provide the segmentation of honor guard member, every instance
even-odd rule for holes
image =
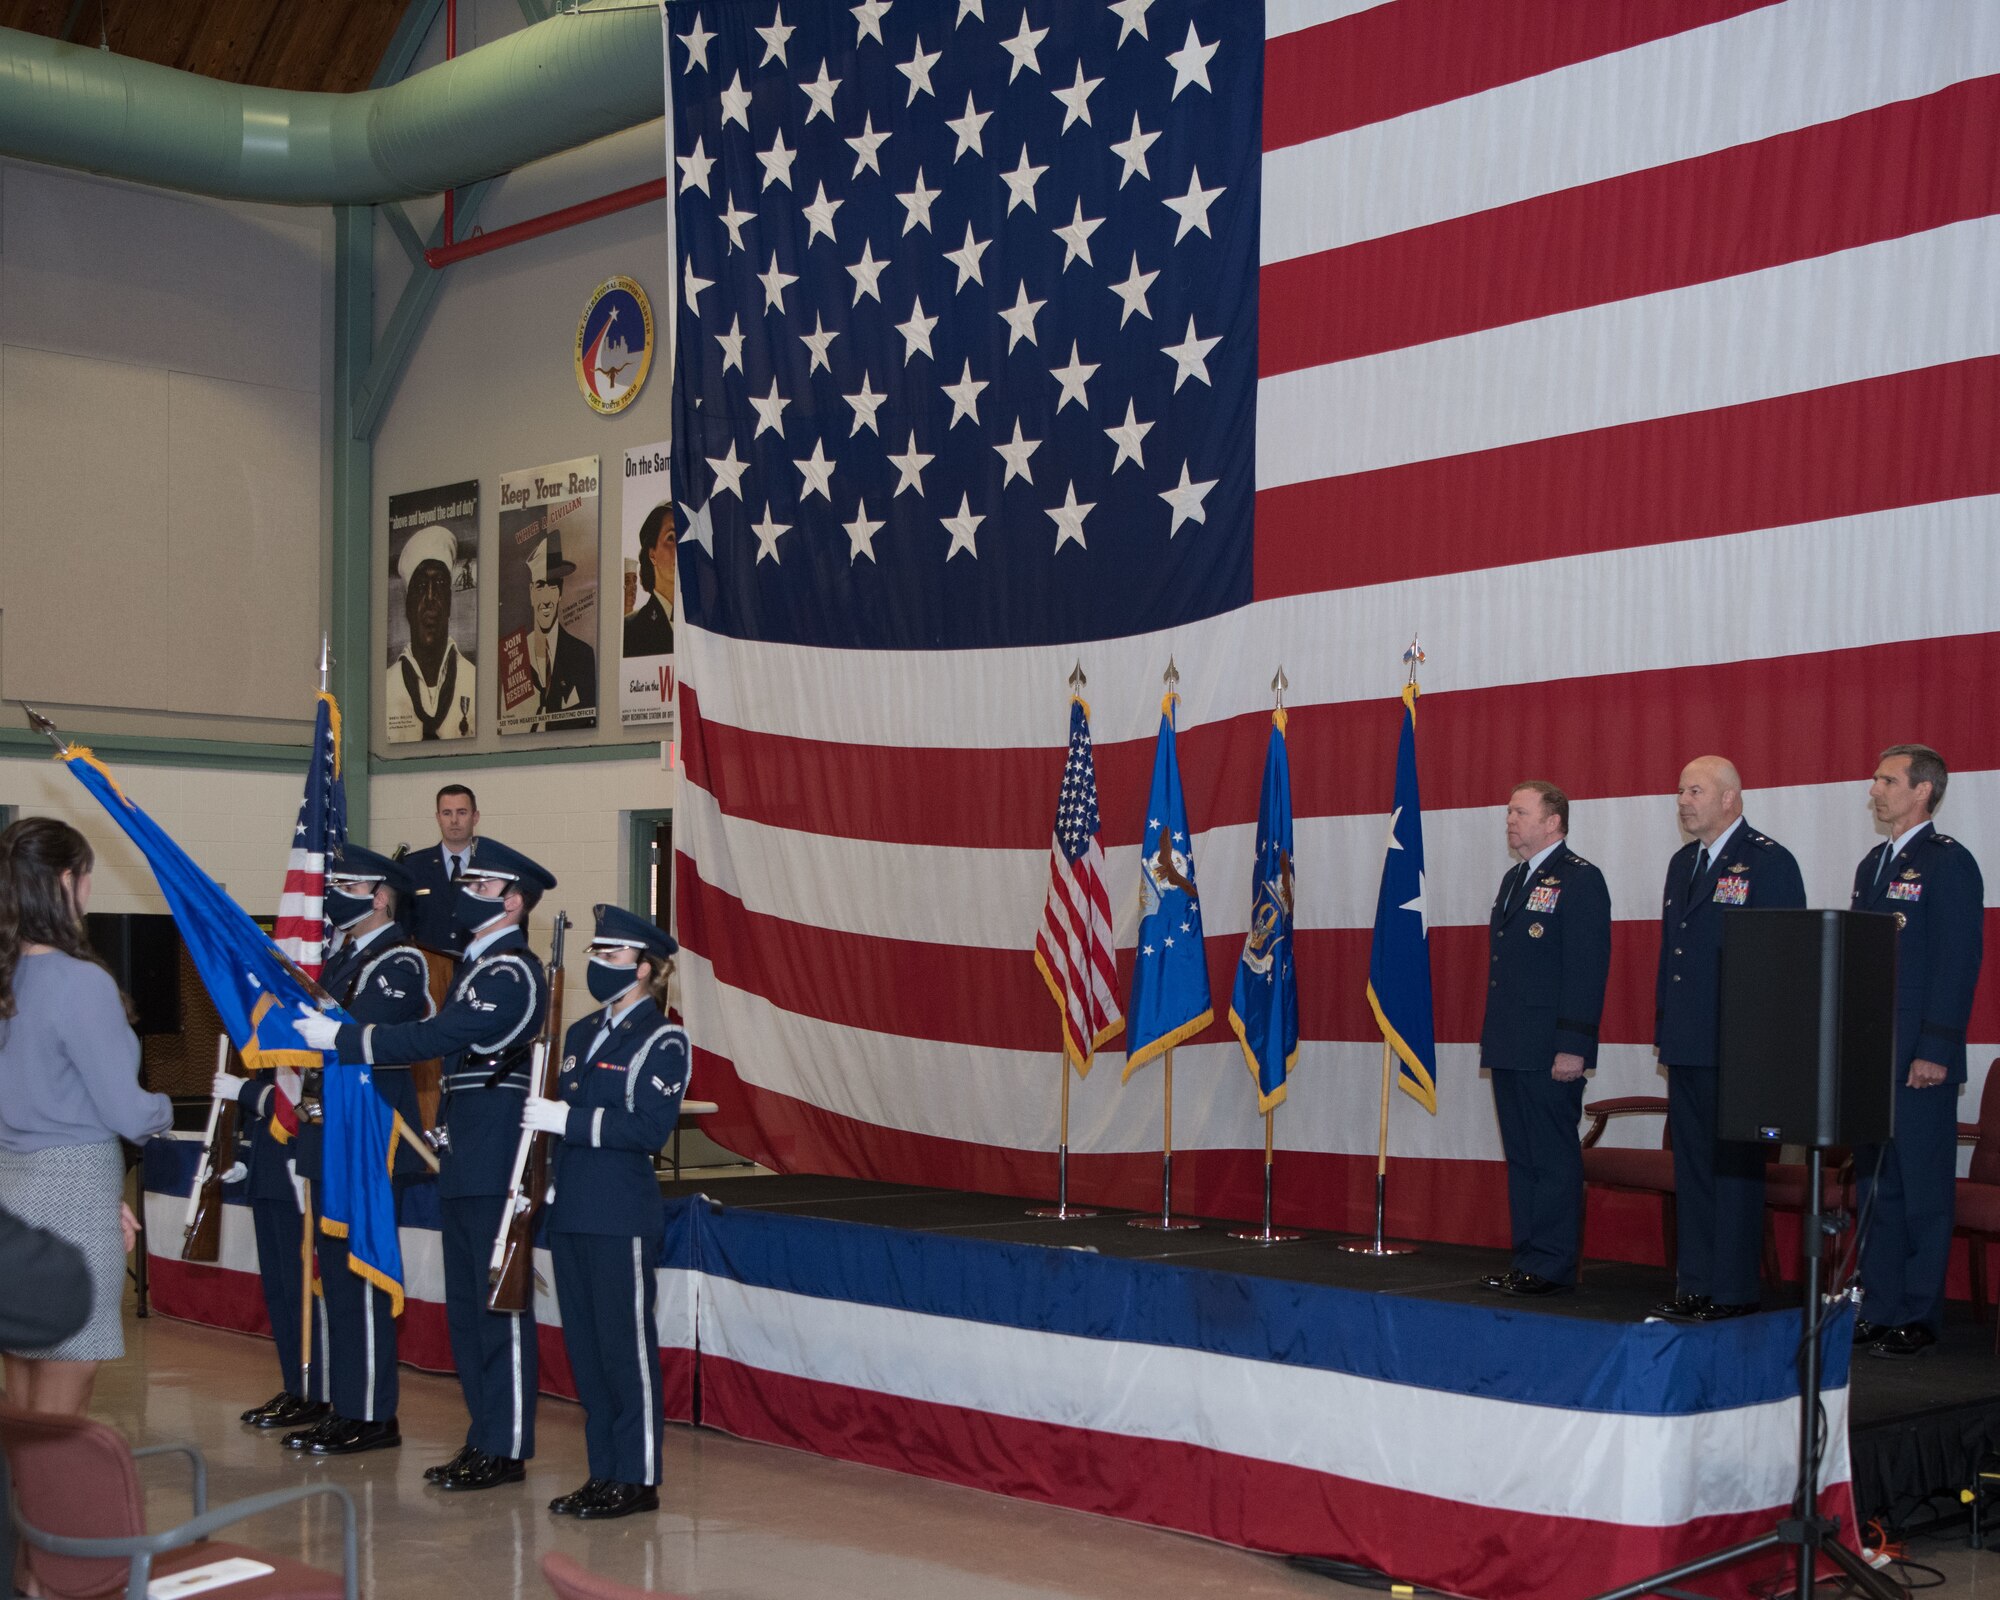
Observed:
[[[523,1103],[530,1089],[530,1053],[547,1005],[547,974],[527,945],[525,918],[556,880],[539,863],[482,836],[457,887],[457,919],[468,938],[443,1005],[430,1020],[395,1024],[343,1024],[307,1011],[298,1030],[308,1043],[371,1066],[443,1058],[439,1192],[449,1338],[470,1421],[465,1445],[449,1462],[426,1470],[426,1479],[450,1490],[477,1490],[524,1479],[524,1460],[533,1454],[538,1362],[533,1305],[521,1314],[491,1312],[486,1305],[491,1251],[506,1209]]]
[[[341,1455],[400,1445],[397,1326],[390,1294],[350,1268],[347,1238],[320,1230],[316,1238],[332,1410],[316,1427],[287,1434],[285,1445],[318,1456]],[[427,968],[422,952],[404,939],[394,920],[398,897],[408,891],[411,879],[399,862],[350,844],[327,872],[326,913],[344,938],[322,971],[321,985],[358,1022],[376,1024],[415,1022],[431,1015]],[[422,1126],[416,1091],[407,1067],[384,1065],[368,1072],[375,1090],[413,1132]],[[297,1167],[318,1193],[323,1163],[323,1121],[301,1121]],[[427,1172],[425,1163],[401,1140],[394,1141],[393,1172],[400,1210],[401,1189]]]
[[[260,1284],[279,1363],[282,1387],[270,1400],[241,1414],[240,1421],[260,1429],[296,1429],[319,1422],[329,1413],[323,1304],[315,1297],[313,1304],[311,1394],[301,1360],[304,1307],[304,1220],[292,1138],[272,1131],[277,1092],[273,1073],[261,1072],[249,1080],[219,1068],[213,1080],[212,1094],[236,1099],[239,1120],[238,1165],[223,1176],[225,1182],[244,1181],[252,1215]]]
[[[657,1508],[663,1445],[663,1412],[655,1321],[656,1270],[664,1238],[665,1210],[652,1159],[673,1134],[689,1073],[688,1036],[664,1014],[676,941],[645,919],[615,906],[598,905],[587,971],[588,988],[603,1008],[569,1026],[564,1042],[559,1101],[530,1098],[524,1110],[523,1127],[559,1136],[552,1166],[554,1199],[546,1224],[568,1357],[585,1412],[589,1481],[549,1504],[552,1511],[585,1519],[610,1519]]]
[[[1599,1025],[1609,969],[1611,922],[1608,891],[1601,871],[1566,846],[1570,804],[1562,789],[1537,779],[1514,788],[1506,812],[1507,845],[1520,864],[1504,877],[1490,916],[1489,985],[1481,1037],[1481,1065],[1490,1070],[1507,1168],[1513,1255],[1511,1270],[1485,1278],[1486,1287],[1523,1296],[1566,1292],[1574,1287],[1581,1238],[1583,1178],[1579,1132],[1585,1073],[1596,1065]]]
[[[1726,758],[1705,755],[1689,763],[1680,776],[1676,803],[1680,829],[1692,839],[1671,858],[1666,874],[1656,992],[1655,1047],[1668,1072],[1668,1110],[1675,1180],[1677,1252],[1675,1297],[1654,1309],[1671,1319],[1709,1321],[1749,1314],[1759,1307],[1766,1151],[1760,1145],[1718,1138],[1717,1052],[1722,924],[1731,907],[1803,908],[1806,902],[1801,871],[1790,851],[1744,822],[1740,775]]]
[[[1870,802],[1879,828],[1889,836],[1857,865],[1852,900],[1854,909],[1893,914],[1898,924],[1893,1139],[1855,1151],[1864,1231],[1860,1261],[1861,1308],[1854,1338],[1884,1356],[1914,1356],[1933,1346],[1942,1330],[1945,1276],[1954,1215],[1957,1087],[1966,1080],[1966,1033],[1982,958],[1983,882],[1977,863],[1962,843],[1937,831],[1931,819],[1944,798],[1949,772],[1939,753],[1922,744],[1899,744],[1883,752],[1870,786]]]
[[[475,844],[479,815],[473,790],[463,785],[450,783],[437,791],[434,809],[440,836],[439,844],[401,858],[413,882],[409,892],[399,897],[398,920],[415,944],[453,957],[462,952],[467,938],[456,917],[456,885],[469,865]]]

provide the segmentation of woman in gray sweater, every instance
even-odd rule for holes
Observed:
[[[0,1207],[76,1245],[90,1267],[92,1314],[79,1331],[51,1346],[5,1352],[6,1388],[10,1401],[38,1411],[82,1414],[88,1405],[98,1362],[124,1355],[121,1316],[125,1262],[138,1224],[123,1200],[124,1168],[120,1140],[143,1141],[171,1126],[168,1097],[144,1092],[138,1082],[139,1047],[120,988],[89,947],[83,926],[95,856],[83,834],[56,819],[33,816],[0,831]]]

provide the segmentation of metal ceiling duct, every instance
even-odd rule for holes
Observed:
[[[435,193],[487,178],[664,114],[661,11],[629,0],[597,0],[465,53],[388,87],[345,95],[239,86],[37,35],[0,28],[0,154],[216,197],[300,205],[376,203]]]

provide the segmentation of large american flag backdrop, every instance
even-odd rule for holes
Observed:
[[[1178,663],[1180,743],[1214,993],[1226,996],[1244,935],[1271,676],[1289,675],[1303,1051],[1277,1126],[1280,1217],[1330,1227],[1367,1223],[1381,1053],[1364,992],[1400,716],[1401,652],[1418,631],[1429,653],[1418,723],[1439,1049],[1437,1116],[1399,1097],[1392,1129],[1391,1229],[1497,1243],[1506,1231],[1497,1126],[1477,1065],[1488,908],[1505,862],[1499,810],[1516,778],[1549,776],[1576,796],[1572,843],[1607,871],[1619,923],[1596,1094],[1661,1092],[1650,1046],[1660,878],[1679,840],[1669,796],[1685,758],[1717,749],[1746,772],[1750,820],[1796,850],[1817,904],[1844,905],[1853,862],[1873,844],[1862,785],[1884,743],[1928,740],[1956,769],[1941,822],[1999,870],[2000,726],[1987,701],[2000,670],[2000,9],[1982,0],[1598,0],[1149,0],[676,0],[667,14],[676,225],[675,494],[681,508],[684,771],[677,865],[686,1011],[721,1141],[778,1167],[1036,1194],[1053,1189],[1060,1021],[1033,963],[1075,663],[1088,674],[1121,985],[1129,982],[1144,801],[1163,668]],[[1180,1203],[1245,1216],[1257,1207],[1261,1126],[1238,1046],[1222,1021],[1177,1051]],[[1157,1189],[1159,1081],[1111,1066],[1075,1086],[1073,1194],[1145,1206]],[[1638,1210],[1597,1214],[1591,1249],[1658,1247]],[[2000,1030],[1991,981],[1973,1019],[1975,1096]]]

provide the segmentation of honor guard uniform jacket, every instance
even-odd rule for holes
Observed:
[[[1611,916],[1608,890],[1600,869],[1572,851],[1564,841],[1521,884],[1517,869],[1506,874],[1490,915],[1488,989],[1481,1038],[1481,1065],[1491,1070],[1548,1071],[1557,1053],[1582,1055],[1587,1069],[1596,1065],[1599,1027],[1610,963]]]
[[[425,948],[452,955],[462,954],[467,938],[454,922],[456,896],[455,883],[450,877],[442,844],[405,856],[400,863],[412,881],[410,890],[399,898],[398,921],[414,942]],[[477,840],[468,848],[477,851]]]
[[[1693,840],[1670,859],[1663,894],[1661,943],[1656,982],[1656,1021],[1654,1039],[1661,1061],[1671,1066],[1712,1067],[1717,1062],[1721,929],[1731,907],[1798,909],[1807,904],[1801,872],[1791,851],[1741,820],[1721,845],[1698,882],[1691,881],[1701,844]]]
[[[358,946],[345,942],[323,969],[321,984],[359,1024],[367,1025],[398,1024],[425,1020],[433,1014],[428,985],[428,969],[421,951],[400,937],[400,931],[393,922]],[[413,1134],[422,1130],[421,1112],[411,1074],[398,1066],[369,1074],[377,1094],[400,1116]],[[395,1145],[394,1175],[409,1176],[425,1172],[425,1162],[400,1139]],[[313,1164],[307,1175],[317,1178],[317,1127],[309,1139],[302,1128],[301,1169]]]
[[[1966,1033],[1983,954],[1983,880],[1976,862],[1965,846],[1927,822],[1890,858],[1894,841],[1885,841],[1863,858],[1854,875],[1853,909],[1894,914],[1899,928],[1895,1031],[1898,1084],[1902,1083],[1913,1060],[1924,1059],[1946,1068],[1948,1084],[1966,1080]]]
[[[609,1025],[602,1010],[578,1021],[566,1031],[559,1097],[572,1108],[554,1163],[554,1202],[547,1224],[552,1231],[622,1235],[657,1235],[664,1228],[664,1205],[651,1160],[673,1135],[688,1077],[689,1047],[685,1031],[667,1020],[653,999],[641,998]]]
[[[262,1070],[249,1077],[237,1096],[239,1115],[238,1160],[247,1167],[243,1196],[250,1201],[282,1202],[296,1211],[297,1201],[292,1182],[293,1141],[273,1134],[272,1125],[276,1095],[274,1074]]]

